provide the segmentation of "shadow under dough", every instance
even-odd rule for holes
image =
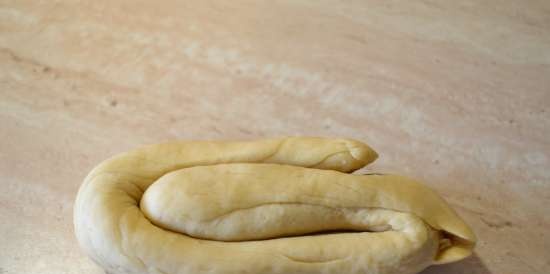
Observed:
[[[474,253],[473,255],[466,259],[462,261],[445,265],[438,265],[429,267],[425,270],[418,274],[493,274],[485,265],[478,256]],[[106,272],[106,274],[110,274],[112,273]]]
[[[478,255],[474,253],[473,255],[466,259],[458,262],[444,265],[439,265],[431,266],[418,274],[493,274],[485,265],[481,260]]]

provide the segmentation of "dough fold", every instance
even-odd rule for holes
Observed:
[[[105,161],[92,170],[80,188],[74,207],[75,233],[81,246],[89,256],[109,273],[215,274],[244,273],[369,273],[375,274],[416,273],[430,265],[457,261],[470,255],[476,242],[475,235],[456,213],[433,191],[416,181],[398,175],[358,175],[349,174],[375,160],[377,155],[369,146],[354,140],[299,137],[242,142],[224,142],[208,141],[176,142],[149,146],[119,155]]]

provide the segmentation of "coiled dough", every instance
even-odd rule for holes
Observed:
[[[193,274],[266,273],[367,273],[371,274],[416,273],[430,265],[456,261],[469,256],[475,244],[475,237],[471,230],[437,194],[414,180],[394,175],[355,175],[350,173],[375,160],[377,155],[369,146],[353,140],[294,137],[288,138],[241,142],[198,141],[169,143],[150,146],[116,156],[103,162],[91,171],[79,190],[74,209],[75,233],[80,244],[87,254],[109,273]]]

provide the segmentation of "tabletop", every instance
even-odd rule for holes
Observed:
[[[94,274],[103,272],[78,247],[72,227],[72,207],[77,189],[88,172],[104,158],[142,145],[177,139],[249,139],[293,135],[350,137],[370,144],[381,156],[370,170],[402,174],[421,180],[440,193],[473,228],[480,240],[473,256],[461,262],[428,268],[422,274],[506,274],[550,272],[550,219],[547,208],[550,198],[550,1],[544,1],[219,1],[0,1],[0,185],[0,273],[75,273]]]

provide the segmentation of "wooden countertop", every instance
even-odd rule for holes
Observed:
[[[242,1],[238,3],[202,1],[3,1],[0,5],[0,168],[2,189],[0,193],[0,274],[25,273],[102,273],[78,248],[72,228],[72,203],[81,181],[94,165],[112,155],[140,145],[174,139],[247,139],[285,135],[347,136],[370,143],[382,156],[371,168],[378,171],[398,173],[421,179],[439,192],[472,225],[480,240],[474,256],[460,263],[429,268],[422,274],[509,274],[550,272],[550,215],[547,207],[550,199],[550,1],[543,1],[389,1]]]

